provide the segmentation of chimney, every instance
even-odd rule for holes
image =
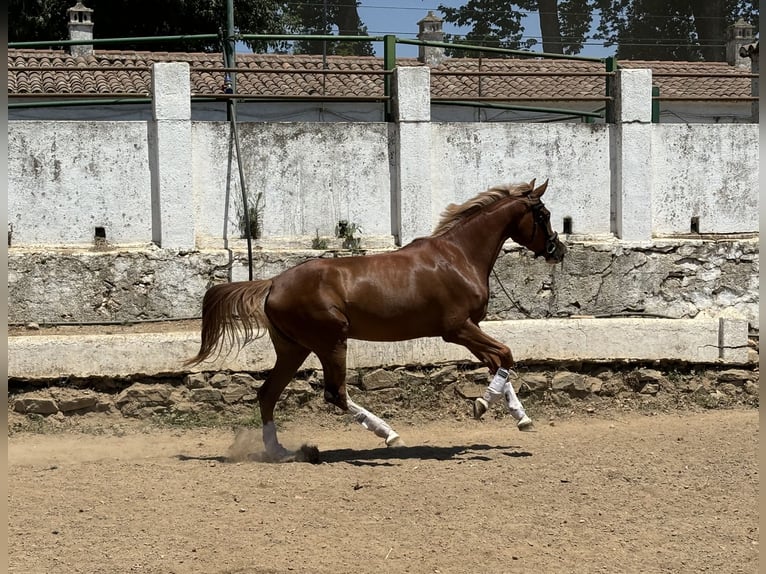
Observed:
[[[422,41],[431,41],[444,42],[444,34],[442,28],[443,20],[434,15],[432,11],[428,11],[428,15],[418,22],[419,30],[417,38]],[[419,46],[418,60],[432,67],[438,66],[445,59],[444,48],[440,47],[424,46]]]
[[[747,57],[742,57],[740,50],[741,47],[752,43],[754,34],[755,27],[740,18],[732,25],[727,28],[725,36],[726,42],[726,60],[729,65],[747,69],[751,68],[751,63]]]
[[[93,10],[84,6],[80,0],[78,0],[75,6],[68,9],[67,12],[69,19],[68,27],[70,40],[93,40],[93,25],[92,16]],[[75,57],[85,56],[93,54],[93,46],[85,44],[79,44],[75,45],[70,45],[70,54]]]

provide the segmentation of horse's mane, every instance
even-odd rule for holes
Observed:
[[[462,204],[449,204],[443,212],[439,222],[431,235],[432,237],[444,235],[460,222],[488,206],[502,199],[510,197],[522,197],[527,195],[534,189],[527,183],[520,184],[511,184],[494,186],[472,198]]]

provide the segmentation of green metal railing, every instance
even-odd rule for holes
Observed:
[[[164,36],[76,40],[37,41],[8,43],[8,47],[13,49],[79,45],[99,45],[183,41],[217,41],[221,43],[224,56],[223,68],[215,70],[230,74],[234,94],[217,94],[192,97],[192,101],[297,101],[323,100],[328,101],[384,101],[386,120],[391,119],[391,75],[396,66],[396,49],[398,44],[457,49],[467,52],[498,54],[520,57],[559,59],[605,63],[605,71],[599,74],[580,73],[583,75],[606,75],[606,88],[604,97],[568,98],[566,101],[595,99],[606,101],[606,114],[601,110],[591,112],[542,106],[531,106],[510,104],[478,98],[444,99],[432,97],[432,102],[442,105],[467,106],[511,110],[540,112],[579,117],[585,122],[608,116],[612,100],[611,76],[616,67],[616,59],[545,53],[485,46],[398,38],[393,35],[374,36],[352,35],[294,34],[228,34],[225,37],[221,34],[170,35]],[[383,98],[350,96],[249,96],[236,93],[236,76],[240,73],[256,73],[261,70],[243,70],[236,67],[235,42],[248,40],[268,42],[285,41],[383,42],[382,70],[378,72],[365,71],[357,73],[378,73],[382,75],[384,84]],[[8,104],[9,108],[68,106],[96,104],[102,105],[121,105],[127,103],[146,103],[152,101],[144,95],[111,97],[105,97],[81,98],[56,101],[13,102]],[[512,76],[519,75],[514,73],[500,74],[489,72],[455,72],[450,75]],[[316,70],[289,70],[293,73],[313,73],[336,74],[342,71]],[[23,97],[47,97],[42,94],[25,94]],[[544,97],[536,98],[527,96],[523,99],[551,100]],[[19,97],[16,93],[8,97]]]

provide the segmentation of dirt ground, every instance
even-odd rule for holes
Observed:
[[[755,573],[758,565],[758,412],[755,408],[667,414],[626,413],[537,418],[536,433],[521,433],[506,419],[442,421],[394,425],[409,446],[387,450],[373,434],[331,413],[311,413],[280,424],[280,440],[291,449],[307,442],[318,446],[323,463],[227,462],[234,435],[233,429],[172,429],[98,419],[75,430],[42,433],[20,432],[9,436],[9,573],[48,573],[265,574],[288,573],[609,573]],[[261,441],[255,439],[251,451],[257,455]]]

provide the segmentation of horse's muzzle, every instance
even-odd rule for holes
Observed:
[[[557,234],[546,246],[545,253],[543,254],[546,262],[553,264],[560,263],[563,259],[567,251],[567,247],[559,240]]]

